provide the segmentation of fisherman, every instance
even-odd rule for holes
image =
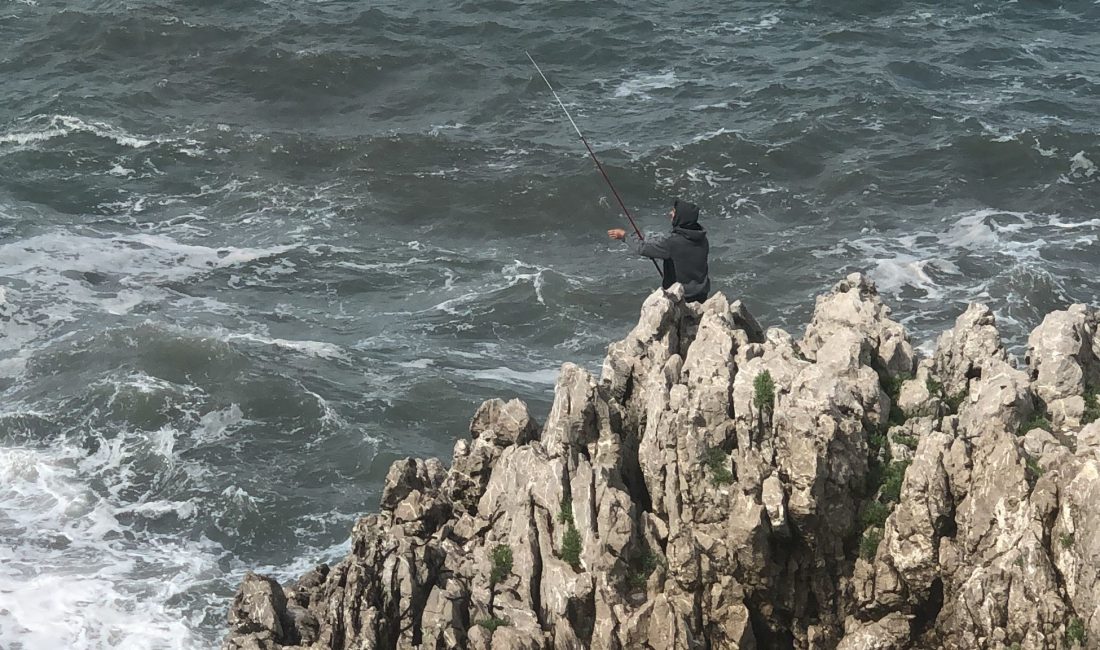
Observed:
[[[683,284],[685,300],[689,302],[702,302],[706,300],[710,291],[708,268],[709,245],[705,229],[698,221],[700,212],[698,206],[686,201],[676,200],[668,216],[672,223],[671,234],[644,239],[633,233],[628,241],[626,231],[622,229],[611,229],[607,231],[610,239],[626,241],[632,253],[648,258],[663,260],[663,273],[662,288],[666,289],[676,282]]]

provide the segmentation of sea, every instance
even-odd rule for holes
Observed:
[[[248,569],[290,580],[317,564],[341,559],[355,518],[376,510],[386,470],[399,457],[449,455],[481,400],[520,397],[543,420],[560,364],[569,360],[597,372],[608,343],[624,336],[659,279],[650,263],[630,257],[605,231],[630,225],[526,53],[539,62],[644,230],[662,232],[673,199],[699,203],[710,238],[712,287],[745,303],[763,324],[802,334],[818,295],[849,272],[865,271],[923,350],[974,300],[993,307],[1007,344],[1019,356],[1043,314],[1075,302],[1095,304],[1100,283],[1100,2],[1031,0],[970,2],[693,0],[457,0],[453,2],[316,0],[0,0],[0,647],[10,650],[73,648],[216,648],[226,629],[227,606]]]

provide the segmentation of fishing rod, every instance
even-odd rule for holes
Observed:
[[[639,229],[634,219],[601,163],[598,159],[592,148],[572,117],[568,110],[547,78],[538,65],[527,51],[525,53],[552,93],[590,155],[596,166],[613,193],[625,215],[639,238],[644,241],[644,236]],[[663,275],[657,261],[651,259],[656,269]]]

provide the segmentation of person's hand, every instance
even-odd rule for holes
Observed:
[[[624,240],[626,235],[625,230],[621,229],[608,229],[607,233],[610,239],[617,240]]]

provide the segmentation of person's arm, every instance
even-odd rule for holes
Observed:
[[[667,235],[652,235],[644,240],[636,234],[627,235],[626,231],[622,229],[612,229],[607,231],[610,238],[624,241],[627,245],[629,251],[637,255],[655,259],[670,259],[671,253]]]
[[[669,239],[667,236],[651,235],[645,240],[641,239],[637,234],[630,234],[625,240],[629,248],[634,254],[654,259],[669,259],[671,256],[671,249],[669,246]]]

